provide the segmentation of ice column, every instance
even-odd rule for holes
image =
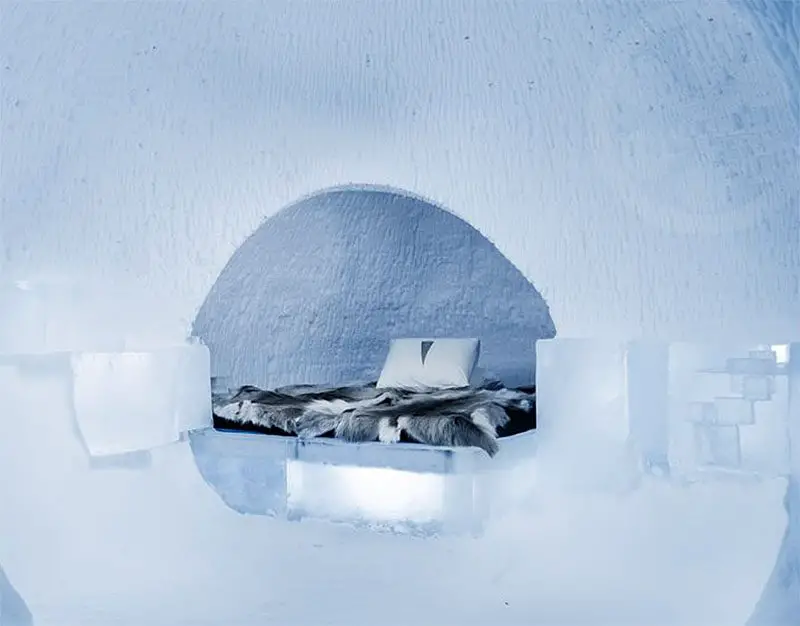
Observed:
[[[645,469],[651,472],[663,475],[669,473],[668,449],[669,445],[669,350],[666,344],[653,341],[633,341],[628,344],[625,363],[627,399],[626,408],[632,436],[638,446]]]
[[[614,341],[558,338],[537,342],[537,422],[540,445],[538,458],[541,464],[543,481],[557,483],[559,488],[615,490],[629,488],[636,483],[639,475],[626,408],[625,344]]]
[[[787,365],[789,377],[789,397],[788,424],[790,444],[790,471],[796,485],[800,480],[800,342],[790,344],[789,357]]]

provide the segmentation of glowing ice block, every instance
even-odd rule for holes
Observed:
[[[350,443],[334,439],[300,440],[296,438],[206,429],[189,434],[196,464],[204,478],[228,506],[242,513],[273,516],[292,520],[317,519],[381,528],[395,532],[422,534],[433,532],[480,532],[492,514],[512,506],[516,496],[532,489],[532,476],[528,469],[535,456],[536,432],[523,433],[501,440],[499,454],[490,460],[483,451],[472,448],[446,448],[412,444]],[[506,493],[499,485],[509,486],[514,480],[513,494]]]
[[[85,352],[72,354],[73,392],[75,416],[85,444],[92,455],[113,455],[148,449],[176,441],[183,432],[211,425],[211,404],[209,354],[205,345],[188,344],[145,352],[125,352],[121,353]]]

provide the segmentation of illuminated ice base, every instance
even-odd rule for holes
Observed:
[[[525,433],[501,440],[501,451],[492,460],[480,449],[435,447],[416,444],[348,443],[333,439],[301,440],[294,438],[208,429],[191,433],[190,440],[196,462],[203,477],[230,507],[241,513],[272,516],[291,520],[321,519],[394,532],[425,535],[446,532],[480,533],[492,514],[499,514],[511,506],[514,495],[503,488],[511,474],[525,473],[536,448],[536,432]]]

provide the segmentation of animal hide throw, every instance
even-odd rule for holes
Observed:
[[[350,442],[380,441],[387,443],[410,441],[431,445],[457,447],[468,446],[480,447],[492,457],[498,450],[498,437],[535,428],[535,392],[533,388],[509,389],[496,382],[477,387],[420,392],[395,389],[377,389],[375,382],[344,387],[301,385],[265,390],[246,385],[232,393],[213,397],[215,427],[293,435],[301,438],[334,437]]]

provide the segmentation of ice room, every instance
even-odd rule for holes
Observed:
[[[20,2],[0,0],[0,385],[6,408],[0,430],[0,626],[182,625],[629,624],[790,626],[800,623],[800,261],[800,4],[778,0],[535,0],[503,1]]]

